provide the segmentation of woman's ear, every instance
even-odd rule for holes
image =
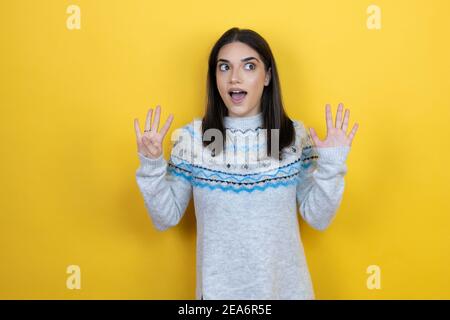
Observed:
[[[271,77],[271,67],[269,67],[268,71],[266,73],[265,81],[264,85],[266,86],[270,83]]]

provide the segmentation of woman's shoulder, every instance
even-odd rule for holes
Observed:
[[[307,128],[301,120],[293,120],[295,130],[296,134],[295,142],[298,147],[301,164],[303,168],[308,168],[311,161],[318,159],[318,155],[317,150],[314,145],[313,141]],[[310,170],[313,170],[314,166],[312,166]]]
[[[308,147],[312,145],[312,140],[310,136],[309,131],[304,124],[304,122],[298,119],[292,119],[293,124],[295,131],[295,146],[301,149]]]
[[[176,128],[172,131],[171,138],[172,141],[174,142],[178,141],[180,136],[184,136],[193,138],[198,134],[201,127],[202,122],[201,118],[194,118],[193,120],[186,122],[185,122],[180,126]]]
[[[202,118],[195,118],[189,122],[185,122],[180,126],[173,130],[171,135],[172,149],[172,155],[181,159],[191,162],[195,152],[195,141],[201,139],[201,128]]]

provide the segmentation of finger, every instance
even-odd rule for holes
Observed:
[[[345,132],[347,132],[348,127],[349,115],[350,111],[351,110],[347,109],[345,111],[343,123],[342,130]]]
[[[151,121],[153,110],[151,107],[148,111],[146,119],[145,127],[145,131],[143,132],[146,132],[150,131],[151,126],[150,128]]]
[[[352,142],[359,126],[359,124],[357,123],[355,123],[348,137],[350,141],[350,146]]]
[[[161,108],[160,105],[157,105],[155,112],[155,117],[154,117],[151,129],[151,131],[156,132],[154,133],[158,132],[159,123],[160,117],[160,112]]]
[[[333,129],[332,119],[332,115],[331,108],[330,104],[326,104],[326,120],[327,128],[329,131],[332,127]]]
[[[141,138],[141,132],[138,119],[134,119],[134,125],[137,141],[139,142]]]
[[[168,131],[173,120],[174,116],[171,114],[170,114],[165,123],[160,132],[162,136],[162,138],[163,140]]]
[[[340,129],[342,126],[342,117],[343,103],[339,103],[336,117],[335,126]]]

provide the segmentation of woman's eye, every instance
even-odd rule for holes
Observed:
[[[223,71],[225,70],[221,67],[225,67],[223,66],[228,67],[226,64],[221,64],[220,66],[219,64],[219,69]]]
[[[250,66],[254,67],[249,70],[254,70],[255,69],[255,65],[253,63],[249,63],[245,65],[252,65]]]

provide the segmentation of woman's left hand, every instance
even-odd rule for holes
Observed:
[[[317,135],[315,130],[311,127],[310,130],[311,137],[316,147],[320,148],[325,147],[351,146],[353,140],[359,125],[356,123],[354,124],[352,130],[347,137],[346,133],[348,126],[349,116],[350,110],[346,108],[343,122],[342,117],[343,104],[341,102],[338,107],[335,125],[333,125],[331,108],[330,104],[326,104],[326,113],[327,135],[324,141],[320,140]]]

